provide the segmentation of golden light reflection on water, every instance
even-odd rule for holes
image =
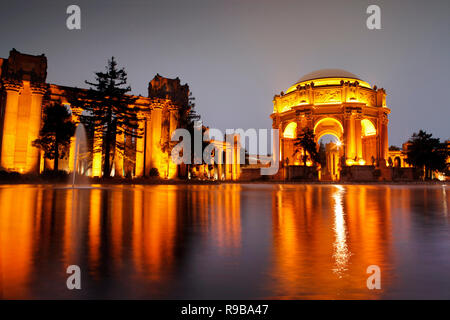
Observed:
[[[272,297],[291,299],[363,299],[367,298],[371,299],[380,297],[383,291],[371,292],[366,288],[366,268],[373,263],[384,268],[383,283],[388,286],[391,280],[390,267],[392,256],[390,228],[390,192],[388,187],[358,186],[329,186],[315,186],[285,187],[276,192],[273,210],[273,247],[275,259],[271,273],[273,280],[270,284],[270,291],[275,293]]]
[[[442,191],[443,195],[442,196],[443,200],[443,204],[444,212],[445,216],[448,216],[448,214],[447,199],[446,188],[445,186],[442,186]]]
[[[351,254],[348,249],[347,244],[347,233],[345,224],[343,202],[344,186],[335,186],[336,189],[333,195],[334,205],[334,221],[335,241],[334,245],[335,251],[333,255],[335,259],[335,267],[333,271],[341,277],[343,273],[347,270],[347,266],[349,258]]]
[[[39,204],[40,198],[39,190],[28,188],[23,188],[20,193],[13,189],[1,189],[0,196],[1,209],[0,220],[0,278],[1,298],[7,293],[11,296],[21,297],[25,298],[29,297],[28,286],[32,272],[32,267],[28,262],[33,252],[33,243],[29,240],[34,237],[36,223],[35,216],[28,214],[32,210],[36,203]],[[40,217],[40,212],[38,209],[36,216]]]
[[[426,250],[438,250],[436,257],[443,259],[448,231],[448,207],[449,199],[447,187],[415,187],[315,185],[256,185],[225,184],[214,186],[94,186],[79,189],[45,186],[0,186],[0,298],[47,298],[80,297],[65,289],[66,266],[77,263],[86,272],[82,297],[101,298],[131,297],[146,298],[180,297],[185,298],[207,297],[232,298],[239,294],[244,298],[311,299],[377,299],[402,290],[399,286],[409,282],[397,268],[408,268],[410,264],[401,262],[406,249],[408,263],[414,252],[422,252],[421,245],[431,245],[422,239],[424,234],[432,234],[436,242]],[[377,292],[366,289],[366,267],[377,264],[382,270],[382,290]],[[417,264],[421,269],[433,264]]]

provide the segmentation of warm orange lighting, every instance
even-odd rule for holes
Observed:
[[[343,273],[347,270],[347,266],[349,258],[351,254],[349,251],[347,244],[347,233],[345,224],[344,213],[343,201],[344,187],[338,185],[334,187],[338,189],[333,193],[334,205],[334,215],[335,213],[334,226],[335,235],[334,252],[333,256],[335,259],[335,268],[332,270],[340,277],[342,277]]]
[[[356,79],[348,78],[323,78],[321,79],[310,80],[294,84],[293,86],[289,87],[286,93],[289,93],[296,90],[298,85],[299,86],[303,86],[312,82],[314,82],[314,86],[316,87],[323,86],[341,85],[341,81],[347,82],[348,81],[352,82],[357,81],[361,87],[371,88],[370,84],[364,81]]]
[[[315,133],[319,125],[323,125],[329,127],[334,126],[332,127],[337,127],[336,129],[334,128],[332,129],[334,130],[327,129],[329,130],[326,130],[331,132],[328,134],[333,134],[337,136],[334,132],[334,131],[337,132],[342,133],[344,130],[342,125],[341,122],[334,118],[329,117],[323,118],[316,122],[316,123],[314,126],[314,131]]]
[[[297,123],[295,122],[290,122],[286,127],[283,133],[283,137],[286,138],[294,139],[296,137]]]
[[[362,121],[361,119],[362,135],[363,136],[369,136],[376,135],[376,131],[375,127],[371,121],[367,119],[363,119]]]
[[[92,176],[95,177],[101,177],[102,169],[102,154],[99,152],[94,152],[92,168]]]
[[[346,159],[346,165],[351,166],[355,164],[353,163],[355,163],[353,159]]]
[[[342,70],[319,70],[303,77],[286,91],[274,96],[273,101],[274,111],[271,117],[273,121],[273,128],[280,128],[283,133],[280,158],[287,166],[297,165],[298,161],[293,155],[295,150],[294,141],[296,134],[305,128],[313,129],[317,144],[325,135],[334,135],[337,139],[333,146],[333,150],[329,149],[328,153],[335,152],[328,162],[330,167],[320,168],[319,180],[335,180],[340,178],[341,165],[354,166],[378,165],[388,158],[388,115],[391,110],[382,108],[385,104],[386,93],[384,89],[371,88],[368,82],[362,81],[350,73]],[[353,179],[361,179],[370,168],[365,168],[348,175]],[[344,164],[339,160],[345,157]]]
[[[274,191],[272,209],[273,227],[273,267],[270,271],[270,275],[277,280],[270,283],[271,288],[277,292],[283,292],[282,299],[334,299],[339,291],[339,299],[362,299],[375,297],[361,283],[365,284],[367,278],[365,272],[360,271],[373,263],[381,266],[391,262],[392,255],[383,254],[391,250],[390,221],[390,208],[391,194],[385,193],[381,197],[368,186],[355,186],[350,185],[329,187],[305,186],[301,189],[297,188],[288,188],[295,196],[287,196],[283,189]],[[331,224],[320,237],[317,233],[308,233],[310,226],[324,226],[326,222]],[[307,286],[318,288],[317,293],[304,292]],[[392,280],[389,271],[386,275],[386,286],[390,285]],[[360,246],[367,249],[355,252]],[[405,199],[410,200],[408,194]]]
[[[94,134],[94,148],[93,153],[92,172],[92,176],[95,177],[101,177],[102,175],[102,149],[103,131],[98,129],[97,128]]]

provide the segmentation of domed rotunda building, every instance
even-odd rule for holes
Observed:
[[[303,165],[301,154],[294,152],[294,141],[304,128],[309,128],[314,131],[316,142],[325,135],[331,135],[337,138],[336,149],[333,160],[333,180],[339,179],[339,172],[343,167],[356,166],[385,166],[388,155],[388,116],[390,109],[386,107],[386,93],[384,89],[371,86],[356,75],[344,70],[336,69],[323,69],[305,75],[284,92],[274,96],[272,117],[274,129],[279,129],[280,135],[280,161],[284,166]],[[311,166],[311,162],[307,161],[306,165]]]

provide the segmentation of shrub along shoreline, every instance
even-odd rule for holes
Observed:
[[[204,180],[184,180],[178,179],[168,180],[157,177],[135,178],[103,178],[77,177],[76,185],[103,184],[108,185],[208,185],[231,184],[297,184],[306,185],[310,184],[319,185],[409,185],[447,185],[446,181],[433,180],[421,181],[371,181],[349,182],[315,181],[288,181],[266,180],[242,181],[226,181]],[[17,172],[0,171],[0,185],[15,184],[57,184],[72,185],[72,175],[64,171],[46,171],[41,174],[21,174]]]

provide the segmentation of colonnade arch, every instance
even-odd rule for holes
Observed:
[[[283,155],[280,159],[287,165],[301,165],[299,155],[294,155],[295,151],[294,141],[302,130],[307,127],[313,130],[316,143],[325,135],[333,135],[339,140],[340,144],[339,159],[344,159],[344,165],[376,165],[376,160],[379,156],[379,150],[377,146],[381,138],[378,132],[377,127],[379,124],[376,119],[371,119],[358,114],[353,114],[347,115],[344,113],[336,116],[322,115],[318,117],[312,117],[312,121],[296,118],[287,119],[282,125],[281,146]]]

